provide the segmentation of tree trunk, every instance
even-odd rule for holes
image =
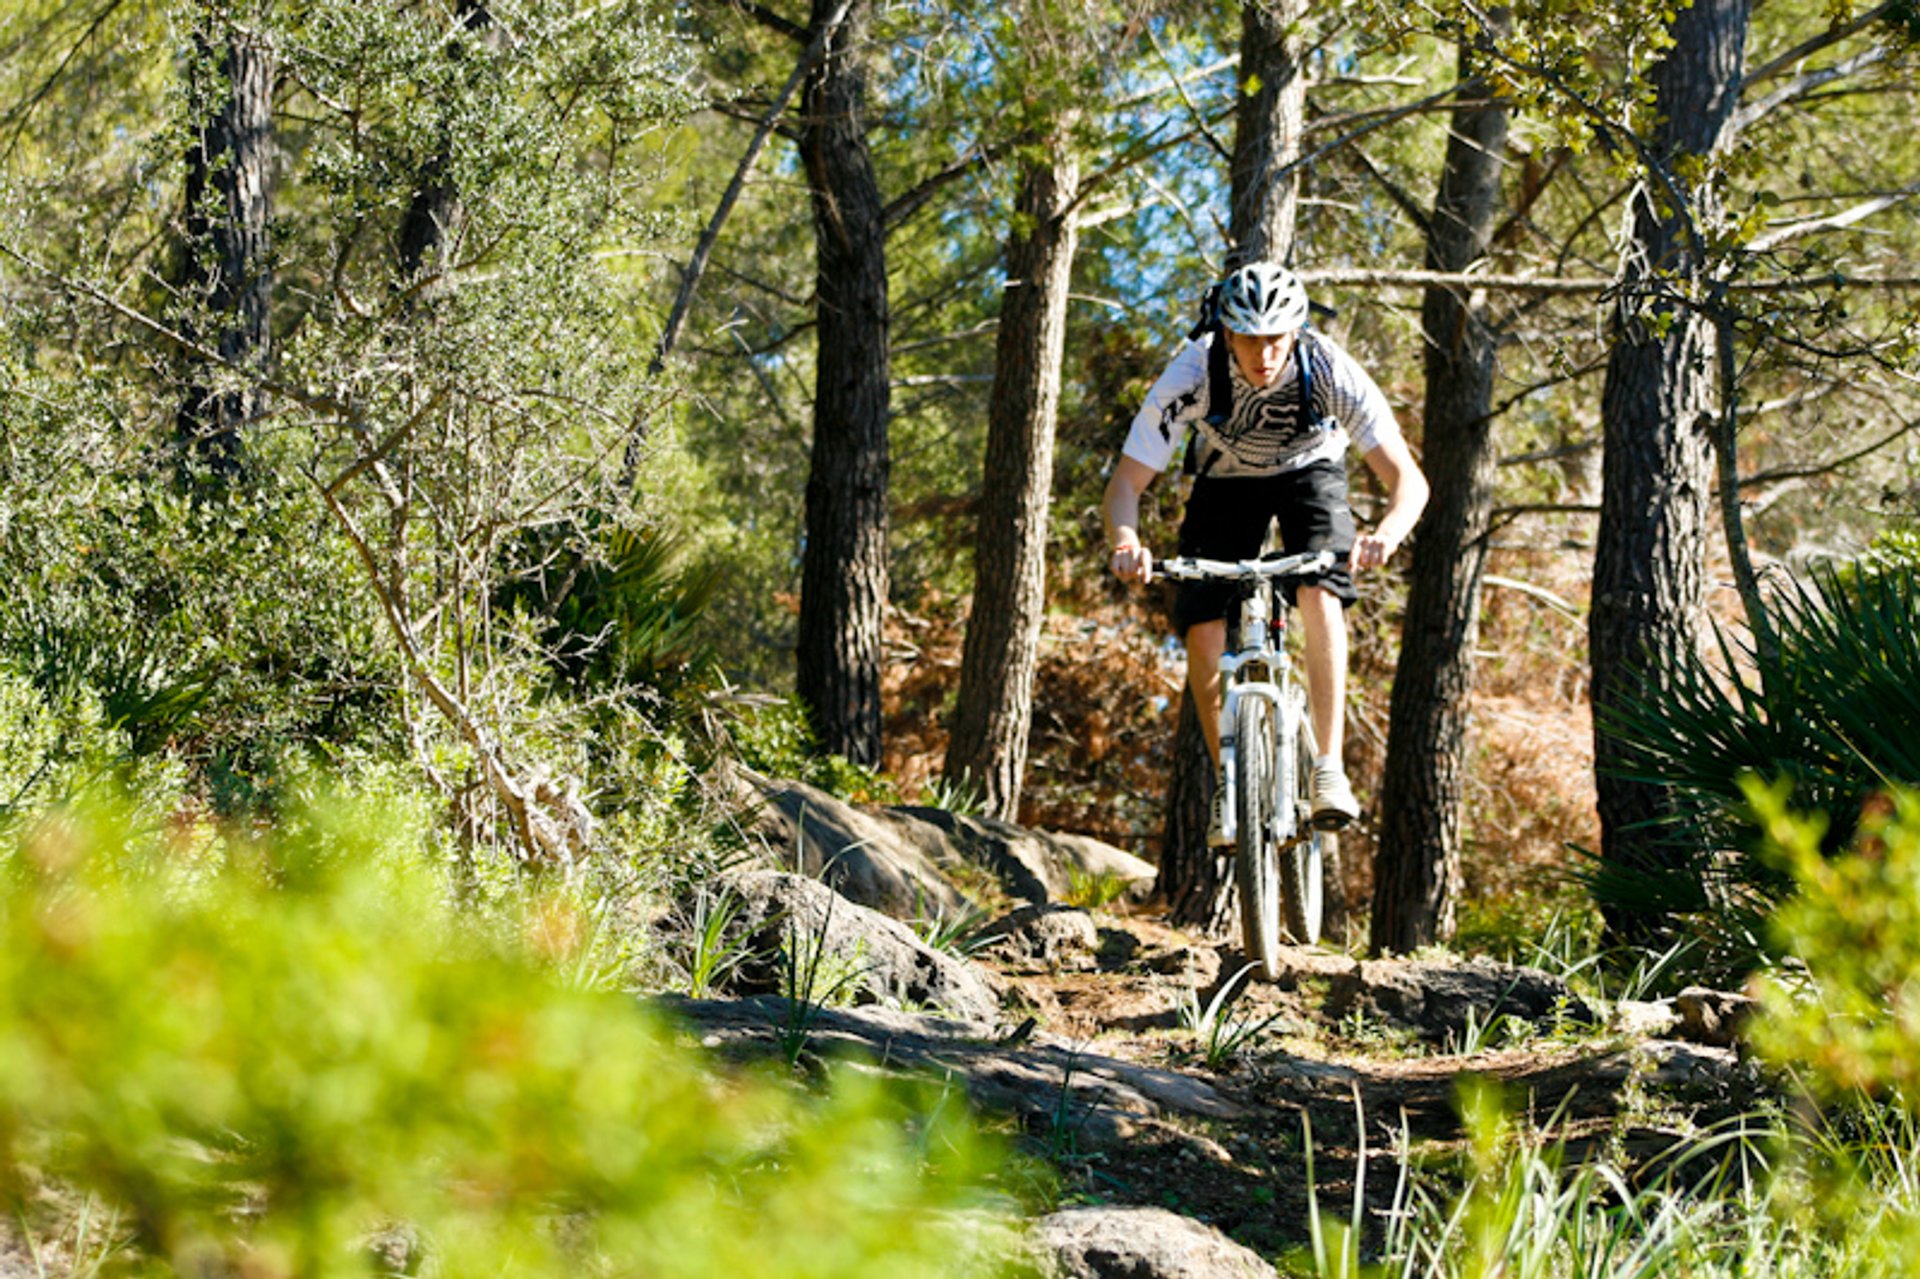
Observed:
[[[1278,0],[1270,5],[1255,1],[1243,9],[1240,83],[1255,90],[1238,98],[1232,166],[1232,261],[1283,261],[1290,251],[1295,223],[1297,172],[1280,176],[1299,156],[1305,87],[1300,73],[1297,28],[1305,13],[1301,0]],[[1190,695],[1185,697],[1173,748],[1174,760],[1167,791],[1165,831],[1156,890],[1170,905],[1174,924],[1211,933],[1223,932],[1238,910],[1228,861],[1205,844],[1214,772]],[[1338,894],[1338,877],[1330,874],[1328,882]]]
[[[1305,80],[1301,70],[1300,27],[1307,13],[1303,0],[1254,0],[1243,7],[1239,100],[1231,168],[1233,261],[1283,261],[1293,249],[1298,185],[1294,174],[1280,175],[1284,169],[1298,159],[1305,111]]]
[[[1056,418],[1061,386],[1067,301],[1077,236],[1070,209],[1078,185],[1078,168],[1064,141],[1044,160],[1029,165],[1022,179],[1008,251],[1007,281],[998,329],[981,502],[976,537],[974,597],[966,631],[958,698],[945,765],[946,777],[975,787],[989,816],[1016,819],[1026,760],[1034,679],[1045,604],[1045,564]]]
[[[1460,882],[1466,720],[1480,616],[1480,588],[1488,547],[1496,465],[1491,414],[1497,335],[1489,323],[1482,294],[1433,286],[1424,293],[1422,313],[1426,386],[1422,459],[1433,497],[1412,550],[1412,578],[1391,701],[1371,923],[1371,949],[1403,953],[1453,937]],[[1438,272],[1463,273],[1485,258],[1501,203],[1501,175],[1509,117],[1507,104],[1495,102],[1456,109],[1428,238],[1426,267]],[[1492,94],[1461,48],[1459,100],[1478,104]]]
[[[266,36],[238,29],[216,30],[210,17],[196,29],[188,92],[194,129],[186,156],[185,217],[181,274],[182,293],[196,310],[183,328],[239,369],[263,370],[270,356],[269,308],[273,281],[268,237],[271,214],[272,100],[277,58]],[[242,428],[258,414],[258,392],[248,385],[232,386],[212,370],[196,369],[189,378],[176,419],[176,431],[197,460],[217,474],[231,474],[239,469],[243,447]]]
[[[461,195],[452,171],[453,129],[450,106],[439,122],[440,142],[416,178],[416,186],[398,232],[397,256],[402,284],[411,284],[421,275],[443,272],[462,217]],[[456,0],[455,21],[460,30],[447,44],[447,57],[457,64],[465,60],[461,34],[488,31],[492,25],[491,14],[482,0]]]
[[[1589,625],[1602,860],[1608,870],[1634,874],[1666,863],[1659,823],[1672,809],[1665,788],[1619,776],[1620,748],[1609,732],[1607,715],[1630,702],[1657,696],[1675,659],[1696,644],[1703,600],[1703,559],[1709,499],[1714,340],[1710,323],[1663,292],[1697,285],[1705,266],[1689,228],[1708,226],[1717,212],[1709,189],[1684,190],[1689,208],[1675,209],[1671,191],[1653,172],[1632,197],[1615,340],[1603,392],[1603,484]],[[1697,0],[1673,20],[1674,44],[1654,75],[1657,121],[1650,158],[1678,185],[1678,161],[1720,152],[1740,89],[1749,0]],[[1646,931],[1630,909],[1603,902],[1609,931],[1617,940],[1634,940]]]
[[[889,318],[882,201],[864,134],[865,73],[857,54],[865,39],[866,5],[850,10],[806,87],[800,150],[810,185],[816,237],[818,339],[813,437],[807,490],[796,684],[821,749],[869,766],[880,762],[880,678],[883,614],[888,594],[888,507]],[[815,0],[812,22],[817,29],[834,15],[832,0]]]
[[[1231,850],[1209,848],[1206,841],[1210,797],[1216,783],[1216,772],[1205,744],[1192,692],[1183,690],[1170,774],[1156,893],[1165,899],[1173,923],[1206,936],[1222,936],[1231,930],[1237,918],[1237,891],[1233,883]]]

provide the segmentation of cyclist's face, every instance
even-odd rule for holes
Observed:
[[[1291,356],[1295,337],[1293,332],[1276,335],[1260,335],[1242,334],[1228,329],[1229,346],[1243,375],[1254,387],[1265,388],[1277,377]]]

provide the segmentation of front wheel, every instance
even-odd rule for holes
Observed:
[[[1275,834],[1276,798],[1287,773],[1280,767],[1278,734],[1272,705],[1259,696],[1243,696],[1238,702],[1235,715],[1237,754],[1235,879],[1238,892],[1245,954],[1267,981],[1277,978],[1280,929],[1281,874],[1279,850]]]
[[[1278,858],[1287,930],[1297,944],[1313,945],[1319,942],[1323,925],[1325,864],[1334,835],[1316,829],[1311,822],[1311,775],[1317,748],[1304,696],[1296,685],[1290,692],[1290,719],[1297,725],[1291,755],[1293,782],[1289,799],[1296,805],[1295,838]]]

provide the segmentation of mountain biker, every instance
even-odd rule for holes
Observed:
[[[1314,825],[1338,830],[1360,811],[1342,763],[1343,712],[1348,648],[1344,610],[1356,597],[1350,572],[1383,566],[1409,534],[1426,504],[1429,488],[1378,385],[1343,348],[1306,326],[1309,299],[1299,278],[1286,268],[1263,261],[1234,270],[1218,287],[1217,323],[1188,343],[1152,387],[1136,415],[1102,501],[1112,572],[1123,581],[1145,583],[1152,577],[1152,556],[1139,538],[1139,496],[1168,467],[1189,427],[1196,476],[1179,533],[1178,554],[1232,561],[1260,555],[1271,520],[1277,518],[1286,554],[1329,549],[1347,559],[1316,579],[1284,586],[1301,615],[1313,729],[1322,752],[1312,768],[1311,801]],[[1190,581],[1179,584],[1173,614],[1188,654],[1188,681],[1216,770],[1219,762],[1220,661],[1224,651],[1232,584]],[[1350,442],[1387,491],[1387,509],[1372,532],[1359,533],[1348,503],[1345,453]],[[1215,791],[1208,842],[1224,845],[1222,793]],[[1209,403],[1228,385],[1231,404]]]

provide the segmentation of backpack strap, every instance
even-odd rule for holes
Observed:
[[[1209,346],[1207,360],[1207,397],[1204,418],[1212,426],[1222,426],[1231,416],[1232,392],[1229,361],[1230,352],[1225,330],[1216,321],[1213,326],[1213,338]],[[1198,465],[1198,432],[1190,430],[1183,460],[1183,474],[1196,478],[1204,474],[1218,458],[1210,458],[1206,469]],[[1205,329],[1197,329],[1193,336],[1197,338]]]
[[[1207,409],[1203,416],[1210,426],[1221,426],[1230,418],[1232,401],[1229,346],[1224,328],[1215,322],[1214,336],[1208,352],[1208,370]],[[1303,326],[1296,337],[1295,352],[1301,389],[1302,412],[1310,418],[1314,412],[1312,366],[1307,352],[1308,330]],[[1217,457],[1209,459],[1207,468],[1200,468],[1197,458],[1198,431],[1190,431],[1183,461],[1183,473],[1192,478],[1205,474]],[[1197,338],[1205,328],[1197,328],[1189,337]]]

